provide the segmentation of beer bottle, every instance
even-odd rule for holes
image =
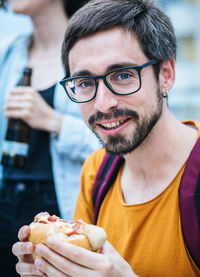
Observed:
[[[1,162],[3,166],[19,168],[21,168],[25,167],[29,146],[29,141],[30,127],[23,121],[19,119],[15,119],[11,118],[8,121],[8,125],[6,134],[5,139],[2,146],[2,158]],[[31,85],[31,81],[32,69],[28,67],[26,67],[23,72],[23,74],[21,79],[18,84],[18,86],[29,86]]]

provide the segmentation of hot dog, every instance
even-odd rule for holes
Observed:
[[[46,212],[41,212],[34,217],[34,221],[29,225],[30,229],[30,234],[28,240],[32,242],[35,246],[39,243],[46,243],[46,239],[50,236],[55,236],[64,242],[71,243],[93,251],[98,251],[102,247],[105,242],[106,238],[106,234],[103,228],[99,227],[95,225],[89,224],[79,221],[70,222],[60,218],[54,215],[52,216]],[[37,256],[35,250],[32,255],[34,261]]]

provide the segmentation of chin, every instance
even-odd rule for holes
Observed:
[[[33,1],[27,0],[29,1],[25,0],[26,1],[22,0],[12,0],[10,1],[9,1],[11,9],[15,14],[18,14],[29,15],[29,13],[31,9],[31,2]]]
[[[16,14],[23,15],[28,15],[28,14],[25,9],[23,9],[19,7],[16,6],[18,5],[14,6],[11,7],[12,11]]]

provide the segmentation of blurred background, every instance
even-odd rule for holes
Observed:
[[[177,36],[178,44],[178,48],[176,66],[176,82],[169,94],[169,106],[174,115],[180,120],[184,120],[188,119],[200,121],[200,0],[157,0],[158,3],[168,15],[171,19]],[[7,12],[0,9],[0,40],[14,34],[31,32],[32,27],[28,17],[24,16],[14,15],[11,11]]]
[[[178,46],[176,66],[176,81],[174,86],[169,95],[169,104],[170,108],[177,118],[181,120],[190,119],[200,121],[200,0],[159,0],[158,2],[171,19],[174,26],[178,42]]]

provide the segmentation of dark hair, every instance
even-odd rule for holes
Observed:
[[[80,8],[90,0],[63,0],[63,3],[65,11],[68,17],[70,17]]]
[[[63,0],[63,3],[66,15],[69,17],[70,17],[81,7],[86,3],[89,1],[87,0]],[[2,8],[6,9],[8,0],[0,0],[0,8]]]
[[[154,70],[158,79],[160,64],[165,60],[169,60],[173,57],[176,58],[176,39],[171,21],[163,11],[151,1],[147,0],[92,0],[74,14],[70,20],[66,32],[62,47],[62,59],[67,77],[70,74],[68,60],[69,52],[77,40],[101,31],[107,30],[117,26],[123,27],[124,31],[133,31],[136,35],[139,41],[141,47],[145,55],[150,59],[157,59],[159,63],[154,66]]]
[[[2,8],[6,9],[7,0],[0,0],[0,8]]]

